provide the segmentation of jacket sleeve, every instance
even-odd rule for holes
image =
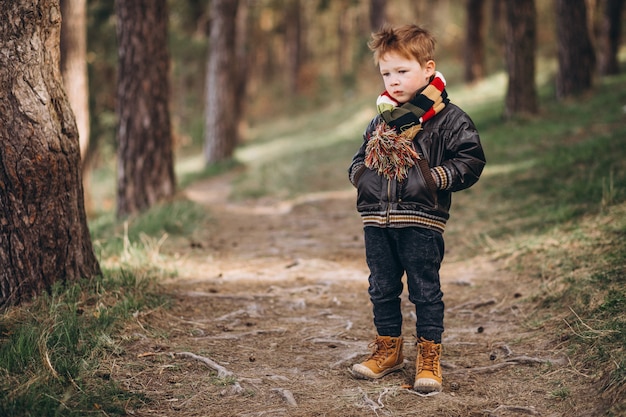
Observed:
[[[445,140],[445,159],[440,165],[430,168],[438,188],[441,190],[456,191],[462,190],[470,187],[477,182],[486,164],[486,160],[477,129],[468,115],[461,111],[456,118],[449,123]]]
[[[354,187],[356,187],[360,176],[367,167],[365,165],[365,153],[368,139],[370,134],[375,127],[378,119],[376,116],[370,123],[366,129],[363,135],[363,141],[361,146],[357,152],[353,157],[350,165],[348,171],[348,176],[350,181]]]

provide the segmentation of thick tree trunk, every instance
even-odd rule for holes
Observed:
[[[173,145],[169,107],[169,56],[167,40],[168,13],[166,0],[116,0],[116,7],[119,56],[117,93],[118,139],[118,177],[117,210],[118,217],[140,212],[173,195],[175,191],[175,181],[173,165]]]
[[[598,67],[600,75],[609,75],[619,73],[619,64],[617,56],[621,40],[622,23],[622,19],[624,0],[602,0],[602,13],[598,39]]]
[[[505,32],[506,42],[506,65],[509,79],[505,102],[505,117],[511,117],[516,115],[537,113],[537,97],[535,81],[536,66],[535,61],[536,39],[536,12],[534,0],[505,0],[506,26]]]
[[[206,80],[205,133],[205,141],[204,154],[206,163],[210,164],[230,159],[233,155],[235,147],[238,141],[237,127],[239,115],[235,111],[237,107],[235,94],[237,90],[234,86],[238,72],[236,68],[237,62],[235,54],[235,24],[239,0],[212,0],[211,8],[210,50],[208,60]]]
[[[484,0],[467,0],[466,7],[466,14],[467,18],[466,27],[465,67],[465,82],[470,83],[482,79],[485,72],[485,58],[483,32],[484,18]]]
[[[0,307],[16,304],[48,288],[56,281],[91,277],[101,272],[92,247],[84,207],[80,163],[80,153],[77,127],[61,82],[59,40],[61,24],[59,0],[0,0]]]
[[[595,63],[595,57],[588,30],[587,13],[585,0],[556,0],[556,22],[558,57],[558,72],[556,82],[556,94],[559,99],[584,92],[592,87],[593,72]]]

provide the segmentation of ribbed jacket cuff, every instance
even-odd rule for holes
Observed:
[[[431,172],[434,178],[438,189],[442,190],[446,190],[450,188],[452,184],[451,183],[451,173],[446,167],[442,166],[437,166],[432,168],[431,167]]]
[[[357,183],[358,179],[362,173],[362,169],[364,168],[365,164],[363,163],[358,163],[353,166],[352,167],[350,171],[349,179],[353,186],[357,187]]]

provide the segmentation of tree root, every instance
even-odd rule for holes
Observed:
[[[196,360],[204,364],[208,367],[216,371],[218,375],[218,378],[233,378],[235,381],[233,385],[226,389],[221,392],[222,395],[231,395],[243,393],[243,389],[239,383],[234,373],[228,370],[214,361],[209,358],[197,355],[190,352],[177,352],[172,355],[176,357],[188,358]]]
[[[495,372],[510,366],[517,365],[547,364],[564,365],[568,362],[565,358],[553,359],[545,359],[526,356],[518,356],[507,359],[503,362],[488,366],[481,367],[456,369],[449,371],[450,374],[470,373],[477,374],[481,374]]]

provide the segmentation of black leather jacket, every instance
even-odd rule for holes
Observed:
[[[353,158],[348,171],[350,181],[358,189],[357,206],[366,226],[392,227],[422,226],[443,232],[451,204],[451,193],[468,188],[478,181],[486,162],[478,133],[470,117],[456,105],[450,103],[436,116],[425,123],[422,130],[418,132],[413,141],[416,150],[422,159],[417,165],[410,168],[406,179],[401,182],[395,179],[390,180],[365,166],[365,151],[368,139],[378,123],[382,120],[380,116],[375,117],[370,123],[363,136],[363,144]]]

